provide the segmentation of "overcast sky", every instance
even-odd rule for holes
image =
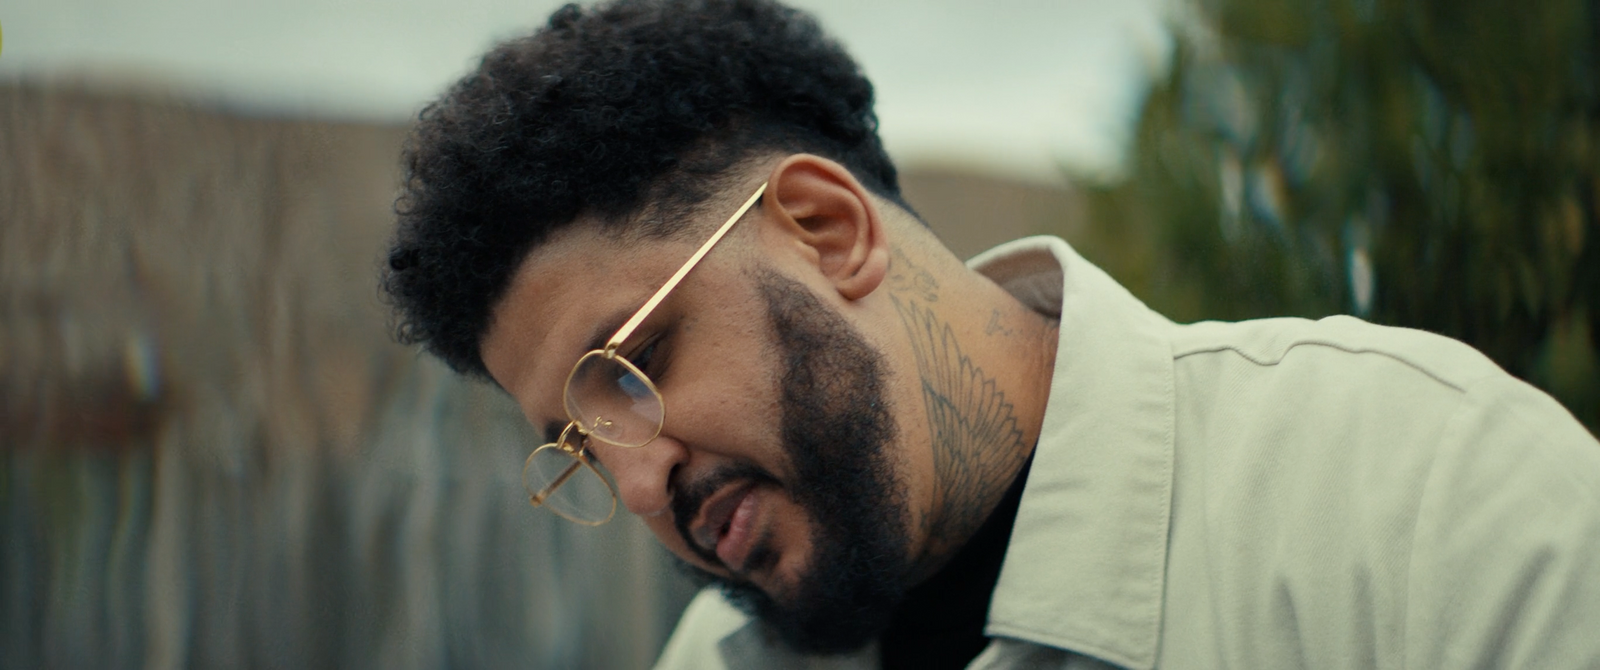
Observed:
[[[402,122],[473,65],[477,55],[496,41],[531,30],[560,3],[544,0],[19,0],[1,5],[0,79],[78,78],[159,83],[189,96],[265,113]],[[1145,82],[1166,63],[1168,45],[1157,0],[793,0],[819,17],[825,28],[844,42],[877,86],[882,132],[894,158],[904,164],[954,163],[1034,180],[1058,180],[1060,164],[1090,173],[1114,168]]]

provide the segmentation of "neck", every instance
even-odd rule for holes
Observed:
[[[1038,437],[1048,393],[1057,340],[1055,324],[946,254],[915,254],[915,247],[895,250],[890,275],[890,297],[908,336],[927,424],[932,495],[913,532],[926,540],[912,579],[919,581],[940,568],[989,517],[1031,453]]]

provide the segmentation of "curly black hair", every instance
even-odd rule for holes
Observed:
[[[405,344],[421,344],[459,373],[489,380],[479,349],[494,309],[523,258],[553,231],[586,214],[617,230],[672,235],[738,162],[771,151],[806,151],[844,164],[868,190],[902,206],[897,175],[878,138],[872,87],[846,52],[806,13],[765,0],[618,0],[586,10],[570,4],[557,10],[535,34],[503,43],[485,55],[477,68],[422,111],[403,152],[404,181],[396,206],[398,226],[380,282],[397,316],[396,337]]]

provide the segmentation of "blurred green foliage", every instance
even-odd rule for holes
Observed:
[[[1380,323],[1424,329],[1464,340],[1564,402],[1593,432],[1600,428],[1600,220],[1600,0],[1198,0],[1193,19],[1178,28],[1173,67],[1151,92],[1142,110],[1128,180],[1090,192],[1090,253],[1157,309],[1181,321],[1349,313]]]

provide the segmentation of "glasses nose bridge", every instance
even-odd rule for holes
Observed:
[[[589,436],[579,421],[569,417],[569,421],[556,439],[555,444],[563,449],[575,454],[584,454],[587,450],[587,441]]]

